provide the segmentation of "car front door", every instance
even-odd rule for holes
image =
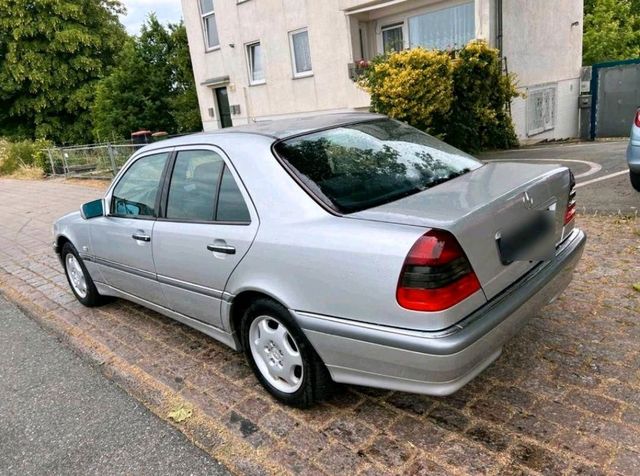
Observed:
[[[179,149],[171,165],[171,179],[163,197],[163,213],[154,226],[152,244],[157,276],[171,309],[179,313],[217,327],[221,328],[221,302],[226,283],[231,273],[250,248],[258,228],[257,215],[235,172],[221,151],[215,148]]]
[[[91,219],[91,241],[92,251],[87,250],[92,260],[96,262],[107,285],[138,298],[164,306],[166,305],[161,287],[157,281],[152,252],[152,235],[160,199],[164,169],[168,166],[171,151],[141,156],[130,164],[106,197],[109,209],[107,216]]]

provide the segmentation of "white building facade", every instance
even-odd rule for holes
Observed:
[[[578,133],[578,101],[581,69],[583,0],[353,0],[182,0],[183,9],[204,129],[209,130],[257,121],[325,112],[360,111],[369,109],[369,96],[356,86],[352,78],[353,64],[363,59],[370,59],[386,51],[422,46],[426,48],[451,48],[461,46],[473,39],[483,39],[501,50],[508,71],[517,75],[519,87],[526,97],[516,99],[512,105],[512,114],[518,137],[524,142],[575,137]]]

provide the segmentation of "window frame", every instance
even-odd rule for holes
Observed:
[[[403,49],[411,49],[409,20],[414,17],[437,12],[444,9],[457,7],[473,2],[470,0],[457,0],[444,6],[439,3],[411,10],[407,12],[386,16],[375,20],[376,45],[377,54],[384,54],[383,48],[382,30],[402,24],[403,32]],[[474,25],[477,29],[478,21],[474,13]],[[477,38],[477,33],[474,37]]]
[[[259,45],[262,53],[262,43],[260,40],[256,40],[245,44],[245,52],[247,67],[249,86],[256,86],[266,84],[266,74],[265,67],[266,63],[264,60],[264,55],[262,56],[263,74],[263,79],[257,80],[253,80],[253,74],[252,59],[253,57],[252,48]]]
[[[163,186],[160,201],[161,203],[159,216],[155,219],[159,221],[177,223],[221,225],[244,226],[250,226],[254,221],[257,221],[257,213],[254,207],[253,202],[243,182],[224,151],[217,147],[205,145],[195,145],[189,146],[177,147],[174,151],[168,162],[169,166],[164,169]],[[223,164],[218,180],[215,199],[215,214],[217,217],[217,209],[220,192],[220,186],[225,170],[230,172],[241,194],[250,216],[250,221],[222,221],[216,220],[206,221],[194,219],[188,219],[170,218],[166,216],[170,185],[175,163],[179,152],[185,152],[192,151],[213,152],[221,157]]]
[[[202,9],[201,0],[198,0],[197,5],[201,20],[201,24],[205,49],[205,53],[219,50],[221,47],[220,41],[219,32],[217,25],[215,9],[215,4],[213,10],[205,13]],[[208,17],[213,17],[214,22],[216,26],[216,31],[218,38],[218,44],[213,46],[209,45],[209,38],[207,25],[206,21]]]
[[[388,53],[384,49],[384,32],[399,29],[402,35],[402,44],[400,50],[393,50],[396,51],[402,51],[406,49],[407,43],[407,20],[404,21],[393,22],[380,26],[381,46],[382,54]]]
[[[148,153],[138,156],[134,155],[132,160],[123,167],[112,183],[104,197],[105,201],[108,205],[105,215],[110,218],[132,219],[136,220],[153,221],[157,220],[162,211],[161,206],[161,200],[167,168],[173,159],[174,153],[174,148],[169,149],[161,149],[149,151]],[[116,188],[134,164],[143,159],[161,154],[167,154],[167,158],[162,171],[159,182],[154,207],[154,216],[126,215],[117,214],[112,212],[113,208],[114,192]]]
[[[291,61],[293,78],[295,79],[309,77],[314,75],[313,68],[313,62],[311,57],[310,42],[308,26],[294,30],[288,32]],[[309,51],[309,61],[311,65],[310,71],[298,72],[298,66],[296,60],[294,44],[293,37],[297,34],[302,33],[307,32],[307,39]]]

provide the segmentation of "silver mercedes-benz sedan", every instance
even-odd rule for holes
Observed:
[[[194,328],[246,354],[249,364],[266,390],[282,402],[305,407],[329,395],[332,381],[435,395],[452,394],[498,358],[504,345],[530,317],[566,289],[584,247],[586,235],[575,226],[574,178],[566,167],[520,163],[483,163],[414,128],[379,115],[352,113],[262,123],[173,139],[146,146],[129,159],[103,197],[56,221],[54,244],[76,298],[87,306],[97,305],[108,295],[136,302]]]

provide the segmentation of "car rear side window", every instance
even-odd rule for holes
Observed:
[[[229,169],[225,167],[220,187],[216,220],[224,222],[250,222],[250,215],[247,206],[241,193]]]
[[[221,156],[212,151],[203,150],[195,151],[182,151],[177,154],[171,178],[169,190],[166,217],[170,219],[210,222],[214,220],[216,200],[221,174],[224,168],[224,162]]]
[[[427,189],[457,177],[481,166],[477,160],[435,138],[412,127],[390,119],[382,119],[342,126],[286,140],[276,144],[275,151],[285,164],[306,188],[322,202],[340,213],[351,213],[387,203]]]
[[[155,205],[163,170],[169,155],[168,153],[161,153],[140,158],[130,166],[114,188],[111,206],[111,213],[116,216],[145,217],[156,217]]]

